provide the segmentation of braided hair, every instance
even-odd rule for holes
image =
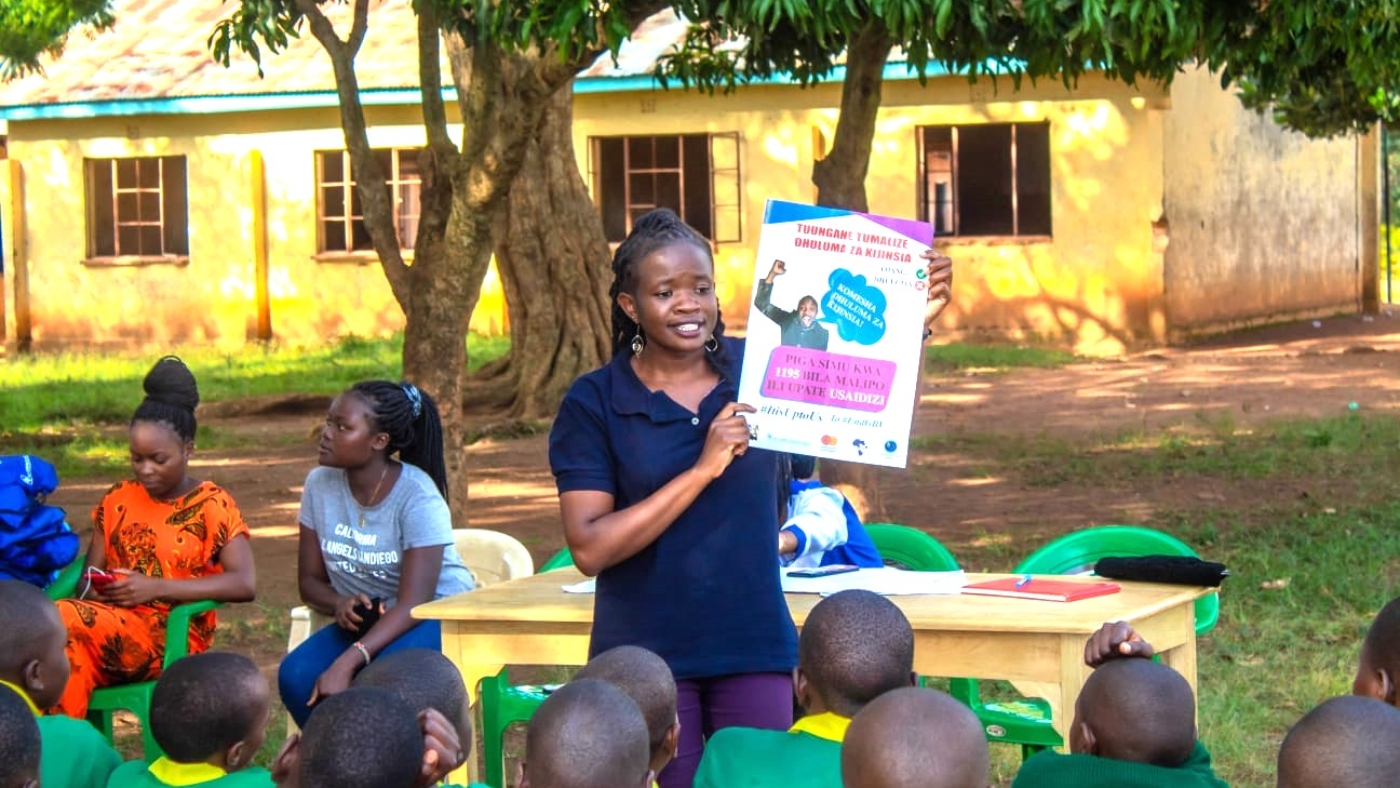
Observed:
[[[182,360],[175,356],[169,355],[159,359],[144,378],[142,385],[147,395],[134,412],[131,423],[142,422],[163,424],[169,427],[184,441],[190,442],[195,439],[197,424],[194,412],[199,402],[199,395],[196,381],[192,373]]]
[[[410,383],[395,383],[384,379],[358,382],[349,390],[364,401],[371,412],[372,427],[389,435],[388,455],[398,451],[400,460],[420,468],[432,478],[444,499],[448,498],[442,424],[436,403],[427,393]]]
[[[622,293],[636,294],[638,263],[661,248],[682,243],[690,244],[703,251],[714,270],[713,256],[709,241],[679,218],[671,209],[657,208],[638,218],[633,224],[631,232],[616,250],[612,263],[614,278],[609,293],[612,304],[612,350],[614,356],[628,349],[633,339],[640,331],[638,324],[630,318],[618,303],[618,295]],[[713,335],[717,350],[706,353],[706,359],[714,370],[722,376],[728,375],[728,352],[723,338],[724,324],[718,310]]]

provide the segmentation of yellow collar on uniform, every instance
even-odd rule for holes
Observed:
[[[6,681],[0,679],[0,686],[6,687],[12,690],[22,698],[36,717],[42,716],[42,712],[35,703],[26,691],[16,684]]]
[[[224,769],[205,763],[194,763],[190,764],[174,762],[167,757],[160,757],[147,768],[150,774],[163,783],[170,786],[188,786],[211,781],[224,777],[227,773]]]
[[[824,739],[839,743],[843,741],[852,719],[829,712],[807,716],[796,721],[789,731],[791,733],[806,733]]]

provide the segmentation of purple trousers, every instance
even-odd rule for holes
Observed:
[[[703,752],[704,740],[721,728],[736,726],[782,730],[788,730],[793,724],[793,696],[791,675],[784,673],[758,673],[683,680],[677,681],[678,713],[681,726],[679,744],[676,757],[660,774],[657,781],[661,788],[691,788]]]

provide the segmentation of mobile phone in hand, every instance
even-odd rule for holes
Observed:
[[[787,572],[788,577],[799,578],[817,578],[857,571],[859,567],[855,565],[843,564],[835,564],[819,567],[794,569]]]
[[[86,574],[87,582],[94,588],[100,590],[118,579],[118,576],[113,573],[94,567],[88,567]]]
[[[374,596],[368,609],[362,603],[357,603],[352,610],[362,619],[356,630],[357,637],[363,637],[380,619],[383,606],[383,598]]]

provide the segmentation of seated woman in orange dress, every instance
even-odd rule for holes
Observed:
[[[160,674],[165,647],[167,617],[172,604],[199,600],[246,601],[254,599],[255,575],[248,528],[231,496],[218,485],[189,477],[188,463],[194,447],[198,393],[193,373],[177,358],[169,356],[158,361],[143,381],[147,396],[135,412],[128,432],[134,479],[113,486],[93,511],[94,533],[86,559],[87,566],[116,576],[109,582],[80,582],[81,597],[57,602],[69,635],[66,650],[72,666],[71,678],[54,711],[82,719],[94,688],[151,680]],[[192,619],[188,643],[190,654],[206,650],[211,643],[216,620],[212,611]]]

